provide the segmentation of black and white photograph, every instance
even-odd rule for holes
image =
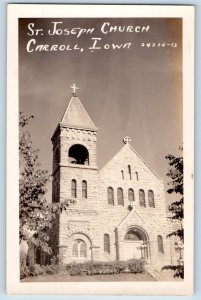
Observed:
[[[138,6],[36,5],[10,5],[8,36],[8,117],[11,154],[14,165],[8,170],[16,187],[8,192],[8,257],[12,256],[11,247],[17,245],[17,256],[7,263],[8,273],[8,290],[35,294],[45,288],[47,293],[52,293],[61,285],[61,293],[70,286],[73,294],[87,293],[124,294],[180,294],[192,292],[193,254],[193,7],[167,7],[155,6],[143,8]],[[14,277],[10,268],[14,260],[16,282],[13,286],[9,276]],[[12,44],[18,53],[12,56]],[[89,284],[91,292],[83,290]],[[186,194],[189,202],[185,204]],[[11,235],[15,239],[10,242]],[[12,123],[15,128],[12,132]]]

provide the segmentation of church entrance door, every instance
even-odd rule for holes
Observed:
[[[130,229],[126,234],[124,240],[123,254],[123,258],[124,260],[135,259],[147,258],[148,256],[148,247],[147,238],[145,234],[142,229],[133,227],[135,228]]]
[[[142,242],[140,241],[135,241],[131,242],[124,242],[124,260],[134,259],[138,259],[142,258],[141,252],[141,248]]]

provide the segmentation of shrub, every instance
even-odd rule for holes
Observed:
[[[144,261],[140,260],[132,260],[128,261],[110,262],[91,262],[67,264],[66,269],[71,276],[95,275],[99,275],[116,274],[128,272],[131,273],[140,273],[144,272]]]
[[[144,269],[144,262],[141,260],[134,260],[136,261],[132,260],[134,261],[129,261],[128,264],[128,269],[129,269],[131,273],[143,273]]]
[[[178,277],[179,278],[184,279],[184,265],[167,265],[169,266],[165,266],[161,269],[164,270],[171,270],[175,272],[174,277],[174,278]]]
[[[44,268],[38,264],[36,264],[32,267],[30,267],[30,275],[32,276],[36,276],[44,274]]]
[[[35,276],[49,274],[54,274],[59,272],[60,270],[64,269],[64,266],[62,266],[57,263],[57,260],[54,256],[51,260],[51,264],[47,265],[44,265],[36,264],[33,266],[27,266],[25,260],[23,259],[20,260],[20,279],[21,279],[28,276]]]
[[[47,274],[51,274],[58,273],[61,267],[61,263],[60,265],[59,262],[58,257],[53,256],[50,261],[50,264],[45,266],[46,268],[46,272]]]
[[[37,264],[31,267],[21,264],[20,269],[20,277],[21,279],[28,276],[35,276],[49,274],[51,275],[57,273],[62,272],[66,272],[72,276],[81,276],[88,275],[86,276],[99,275],[109,275],[123,273],[140,273],[144,272],[144,260],[135,260],[137,259],[126,261],[102,262],[95,262],[91,261],[82,263],[71,263],[66,265],[66,266],[58,264],[56,259],[54,257],[51,261],[51,264],[47,265],[41,265]]]
[[[44,265],[45,273],[48,274],[52,274],[56,273],[55,268],[55,266],[53,265],[46,265],[45,267]]]
[[[30,271],[28,267],[29,266],[23,265],[21,265],[20,268],[20,279],[22,279],[26,277],[30,276]]]

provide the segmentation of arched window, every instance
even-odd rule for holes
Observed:
[[[69,148],[68,157],[69,155],[69,162],[73,164],[76,164],[89,165],[89,153],[86,147],[80,144],[75,144]]]
[[[154,192],[152,190],[148,190],[148,197],[149,207],[153,207],[154,208],[155,207],[154,196]]]
[[[129,166],[128,164],[128,172],[130,180],[132,179],[131,168],[130,164]]]
[[[110,238],[108,234],[104,234],[104,252],[109,253],[110,253]]]
[[[82,182],[82,198],[85,198],[86,200],[87,196],[87,183],[84,179]]]
[[[77,183],[75,179],[74,178],[71,182],[71,196],[74,198],[78,197],[77,196]]]
[[[86,244],[83,240],[79,239],[78,239],[76,240],[75,240],[72,246],[72,256],[75,257],[79,257],[84,258],[82,257],[87,257],[87,253]]]
[[[139,202],[140,206],[144,206],[145,208],[145,193],[143,189],[140,189],[139,192]]]
[[[137,182],[139,180],[138,173],[139,172],[135,172]]]
[[[124,181],[124,172],[125,171],[121,170],[122,178]]]
[[[120,205],[124,206],[124,203],[123,190],[122,188],[118,188],[117,191],[117,199],[118,205]]]
[[[86,246],[85,242],[82,241],[80,244],[80,257],[86,257],[87,256],[86,253],[87,255],[86,250]]]
[[[128,200],[132,202],[133,200],[134,202],[134,192],[132,188],[129,188],[128,191]]]
[[[110,205],[114,205],[114,191],[112,187],[108,187],[107,191],[108,201],[109,206]]]
[[[158,235],[157,238],[158,248],[158,252],[163,253],[164,253],[163,243],[163,239],[161,235]]]
[[[72,252],[72,256],[74,257],[78,257],[78,243],[76,242],[73,243]]]

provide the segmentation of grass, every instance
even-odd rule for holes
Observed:
[[[113,282],[118,281],[134,281],[138,282],[149,281],[156,281],[151,275],[147,273],[143,274],[123,273],[119,273],[121,274],[107,275],[103,275],[83,276],[71,276],[68,274],[62,274],[44,275],[40,275],[32,277],[30,276],[21,280],[21,282],[86,282],[109,281]]]

